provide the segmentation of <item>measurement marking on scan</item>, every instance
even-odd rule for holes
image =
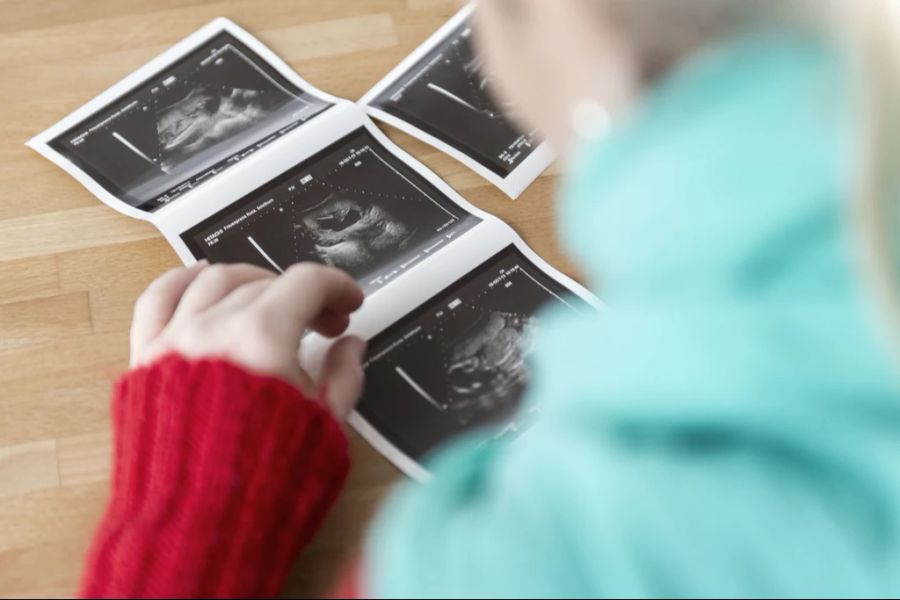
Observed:
[[[258,244],[253,238],[252,236],[247,236],[247,239],[267,262],[276,269],[279,273],[283,273],[284,271]]]
[[[523,268],[519,267],[518,271],[527,277],[537,285],[554,297],[562,303],[567,306],[574,311],[579,313],[582,312],[565,300],[560,296],[552,291],[541,283]]]
[[[428,402],[439,410],[443,411],[444,409],[438,401],[436,400],[429,394],[398,365],[395,370],[408,384]]]
[[[117,132],[113,131],[112,136],[118,140],[128,148],[151,164],[155,164],[154,161],[132,144],[125,138]]]
[[[470,103],[456,95],[441,87],[429,82],[426,87],[438,93],[443,95],[453,101],[475,112],[483,112]]]
[[[253,69],[273,85],[288,95],[308,105],[312,104],[307,99],[302,98],[281,84],[254,62],[249,59],[243,52],[229,43],[227,43],[220,48],[215,50],[206,58],[199,62],[201,66],[205,66],[211,61],[220,57],[226,50],[230,50],[239,56],[249,67]],[[265,61],[266,57],[260,57]]]
[[[402,173],[391,165],[380,156],[375,150],[368,148],[369,153],[370,152],[384,164],[427,198],[438,207],[456,220],[458,220],[459,217],[448,210],[429,195]]]

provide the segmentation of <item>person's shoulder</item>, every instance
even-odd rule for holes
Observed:
[[[435,480],[426,486],[408,487],[394,499],[370,544],[377,590],[405,594],[511,594],[664,596],[677,595],[783,595],[787,589],[807,594],[857,593],[885,584],[868,566],[865,525],[856,510],[844,506],[814,469],[766,444],[699,428],[679,430],[621,424],[607,425],[577,418],[545,419],[514,442],[494,444],[468,440],[448,448],[432,466]],[[826,574],[819,571],[822,564],[832,565]]]

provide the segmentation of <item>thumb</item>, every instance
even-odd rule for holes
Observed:
[[[327,395],[327,402],[334,416],[340,420],[344,420],[354,408],[362,392],[364,377],[361,363],[366,349],[366,342],[357,336],[345,336],[335,342],[329,349],[324,359],[319,379],[319,387],[325,387]]]

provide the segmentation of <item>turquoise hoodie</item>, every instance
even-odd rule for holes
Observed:
[[[638,113],[611,138],[582,149],[561,206],[561,236],[610,308],[595,316],[545,313],[527,402],[541,404],[538,420],[522,438],[484,444],[484,432],[451,444],[432,458],[433,484],[402,486],[383,513],[366,549],[369,589],[379,596],[719,596],[900,596],[900,391],[892,362],[860,278],[850,218],[851,120],[840,60],[814,40],[779,34],[740,39],[689,61],[654,89]]]

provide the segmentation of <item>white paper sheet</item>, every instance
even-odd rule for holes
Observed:
[[[464,8],[407,57],[359,100],[370,115],[402,130],[452,156],[498,187],[514,200],[554,161],[555,155],[549,144],[540,142],[535,132],[520,133],[506,116],[511,107],[502,107],[489,94],[490,81],[482,72],[480,59],[472,52],[470,22],[474,4]]]

